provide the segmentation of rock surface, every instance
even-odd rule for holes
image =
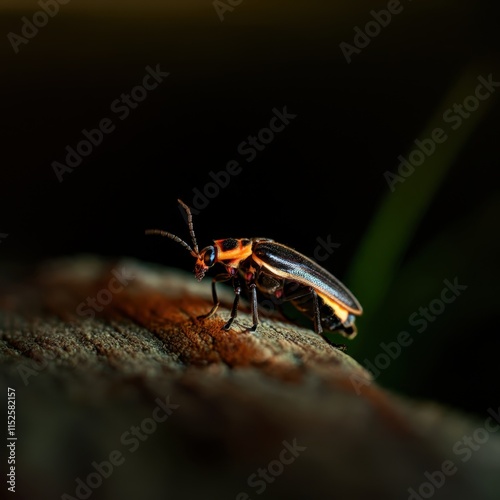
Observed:
[[[33,270],[3,269],[0,285],[0,340],[4,389],[16,389],[16,498],[165,499],[306,499],[449,499],[500,499],[500,439],[493,431],[469,459],[453,450],[456,443],[485,424],[433,403],[411,401],[385,391],[348,354],[340,352],[311,331],[273,317],[264,318],[255,335],[245,331],[252,321],[244,304],[231,331],[221,329],[230,312],[225,306],[211,320],[195,320],[211,308],[209,280],[201,285],[191,275],[130,260],[112,262],[89,256],[50,261]],[[220,293],[226,306],[231,304],[232,292]],[[440,472],[444,465],[455,472],[447,477]],[[355,341],[362,342],[363,331]]]

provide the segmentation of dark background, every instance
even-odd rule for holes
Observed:
[[[143,236],[144,229],[156,226],[188,239],[187,229],[177,207],[177,197],[192,205],[195,187],[204,191],[212,172],[222,171],[229,160],[238,160],[244,169],[194,219],[201,248],[215,238],[268,236],[312,256],[320,238],[329,236],[341,245],[323,265],[346,282],[364,305],[364,291],[349,278],[380,205],[392,195],[383,173],[396,170],[398,155],[406,155],[434,116],[442,114],[444,99],[464,74],[481,75],[500,81],[497,21],[487,2],[403,2],[403,11],[347,64],[338,44],[353,41],[355,28],[373,20],[369,10],[386,9],[385,2],[258,2],[245,0],[220,20],[211,1],[130,4],[71,1],[16,54],[6,36],[10,32],[21,33],[23,15],[31,19],[40,6],[33,2],[7,4],[0,11],[2,42],[2,166],[0,174],[0,232],[9,234],[0,244],[0,259],[30,263],[54,256],[87,253],[134,258],[192,270],[193,260],[181,247],[169,241]],[[394,340],[402,329],[410,332],[415,341],[376,378],[382,385],[407,395],[432,399],[479,415],[500,404],[497,352],[500,347],[496,309],[498,301],[498,107],[495,94],[482,107],[481,119],[469,132],[434,194],[424,189],[420,196],[429,198],[379,300],[358,322],[360,335],[349,345],[349,353],[359,361],[374,359],[381,352],[380,343]],[[64,161],[66,145],[75,147],[82,138],[82,129],[94,129],[103,118],[111,118],[117,128],[59,183],[51,164]],[[439,296],[444,281],[456,277],[470,288],[420,335],[408,326],[409,315]],[[110,108],[112,102],[141,82],[149,64],[171,74],[123,121]],[[241,142],[269,124],[274,108],[298,115],[251,163],[236,150]],[[464,98],[475,91],[474,77],[470,86],[458,87]],[[380,287],[368,277],[364,288]],[[374,270],[381,255],[372,254]]]

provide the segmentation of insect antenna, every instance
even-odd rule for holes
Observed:
[[[199,252],[193,250],[187,243],[177,236],[171,233],[162,230],[156,229],[150,229],[145,231],[146,236],[147,235],[159,235],[167,237],[171,239],[180,244],[190,252],[192,256],[197,257],[198,257]]]
[[[189,207],[185,203],[178,199],[179,204],[182,206],[186,213],[187,217],[188,226],[190,234],[194,248],[194,250],[183,240],[177,236],[171,233],[162,230],[156,229],[152,229],[144,231],[146,235],[158,235],[167,237],[171,239],[180,244],[190,252],[193,257],[199,257],[199,250],[197,242],[194,231],[193,221],[192,214]]]
[[[190,234],[192,239],[192,241],[196,254],[199,254],[199,251],[196,238],[195,236],[193,223],[192,216],[190,209],[182,200],[178,199],[178,203],[182,206],[186,213],[188,221],[188,225]]]

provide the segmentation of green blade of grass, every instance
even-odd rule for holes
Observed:
[[[360,245],[347,277],[347,281],[364,306],[365,314],[361,319],[366,321],[376,310],[385,297],[404,254],[420,221],[460,151],[476,128],[484,115],[493,103],[494,95],[479,103],[479,107],[467,118],[463,118],[461,124],[453,131],[451,120],[445,120],[444,114],[456,103],[462,104],[466,97],[473,95],[478,84],[478,76],[483,75],[487,80],[488,72],[478,72],[469,67],[456,81],[419,137],[420,141],[431,136],[436,127],[443,129],[447,136],[446,141],[435,145],[435,150],[421,165],[415,167],[415,171],[401,182],[396,182],[394,193],[389,189],[373,219]],[[398,174],[397,170],[391,172]],[[404,157],[409,159],[409,154]]]

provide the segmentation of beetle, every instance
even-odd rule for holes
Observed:
[[[226,238],[213,241],[212,245],[199,250],[195,235],[191,210],[186,204],[177,200],[186,213],[188,226],[192,242],[192,247],[176,235],[159,229],[151,229],[144,231],[148,235],[159,235],[167,237],[182,245],[196,260],[194,272],[197,280],[201,281],[208,270],[216,264],[221,264],[226,270],[216,275],[212,281],[212,291],[213,305],[209,312],[197,318],[206,320],[215,314],[220,304],[216,288],[217,282],[232,281],[235,296],[229,320],[222,327],[228,331],[237,316],[240,295],[242,291],[240,278],[249,289],[251,312],[253,323],[249,331],[255,332],[259,323],[257,292],[278,303],[291,302],[295,308],[313,321],[315,332],[321,335],[330,343],[323,334],[324,330],[340,333],[348,338],[356,337],[355,317],[362,314],[362,307],[351,291],[335,277],[316,262],[291,248],[268,238]]]

